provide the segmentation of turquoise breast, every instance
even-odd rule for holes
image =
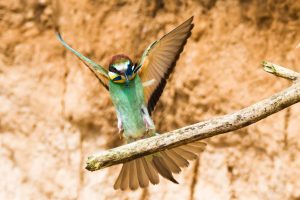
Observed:
[[[144,100],[144,96],[143,87],[140,79],[137,74],[135,78],[128,83],[120,84],[109,81],[109,89],[112,100],[114,105],[116,109],[120,114],[123,127],[124,131],[124,135],[127,140],[136,139],[142,138],[145,132],[146,128],[143,119],[141,108],[145,104]]]

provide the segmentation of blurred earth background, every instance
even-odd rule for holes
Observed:
[[[39,199],[82,199],[200,199],[204,200],[213,199],[300,199],[300,105],[295,105],[241,130],[205,140],[208,144],[207,150],[182,173],[175,176],[181,184],[177,185],[161,179],[161,184],[142,190],[122,192],[113,190],[113,184],[121,166],[115,166],[95,172],[84,170],[86,158],[93,153],[121,145],[122,141],[118,137],[116,116],[107,91],[101,86],[93,74],[73,55],[65,50],[54,35],[52,19],[54,11],[50,0],[10,0],[0,2],[0,200],[20,199],[24,200]],[[262,60],[267,60],[290,68],[300,72],[300,50],[295,48],[300,41],[300,0],[155,0],[151,1],[97,0],[65,0],[60,2],[61,7],[60,24],[62,34],[66,41],[77,50],[103,65],[107,65],[112,55],[122,52],[137,60],[148,45],[193,15],[195,27],[155,111],[153,117],[158,129],[161,133],[238,110],[265,98],[287,87],[290,82],[264,72],[260,64]]]

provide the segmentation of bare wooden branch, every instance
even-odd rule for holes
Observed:
[[[295,81],[300,79],[300,74],[296,72],[291,70],[275,64],[265,61],[263,61],[262,64],[264,68],[265,71],[273,74],[280,77]]]
[[[164,150],[192,142],[197,140],[201,140],[207,138],[239,129],[245,127],[269,116],[294,104],[300,101],[300,84],[298,81],[288,88],[268,98],[236,112],[234,113],[198,123],[169,132],[161,135],[141,140],[99,153],[88,157],[86,169],[93,171],[101,169],[110,166],[128,161]],[[299,74],[297,73],[282,67],[268,62],[263,62],[263,66],[266,71],[281,77],[293,80],[299,80]]]

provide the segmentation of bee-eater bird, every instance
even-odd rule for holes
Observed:
[[[177,60],[189,36],[193,27],[193,16],[160,39],[150,44],[144,52],[139,62],[135,63],[127,56],[122,54],[113,56],[107,69],[84,56],[69,46],[62,38],[59,32],[57,34],[58,38],[62,45],[76,55],[94,73],[101,83],[109,92],[113,103],[115,107],[118,121],[118,129],[128,143],[145,138],[157,135],[154,123],[151,118],[151,114],[161,95],[169,77],[175,66]],[[175,183],[179,183],[173,178],[173,173],[179,173],[183,167],[187,167],[189,164],[188,160],[196,159],[198,154],[203,151],[205,147],[205,143],[197,141],[189,144],[169,149],[124,163],[117,179],[114,185],[114,189],[119,189],[124,190],[129,189],[134,190],[140,187],[144,188],[149,185],[149,181],[153,184],[159,184],[159,174],[163,177]]]

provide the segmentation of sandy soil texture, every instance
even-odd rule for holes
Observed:
[[[208,147],[206,151],[182,173],[176,176],[180,184],[176,185],[164,180],[159,185],[132,192],[114,191],[112,187],[120,167],[115,166],[92,173],[84,169],[86,158],[92,153],[123,144],[117,134],[117,122],[113,107],[108,94],[95,77],[77,58],[63,48],[54,36],[52,18],[54,11],[49,0],[11,0],[0,2],[0,185],[0,199],[67,199],[202,199],[300,199],[300,105],[295,105],[253,125],[235,132],[206,140]],[[119,53],[124,53],[137,60],[147,45],[174,28],[193,14],[195,27],[155,111],[153,115],[156,126],[162,132],[235,111],[273,94],[288,86],[289,82],[265,73],[260,66],[261,60],[268,60],[300,71],[300,50],[295,48],[300,41],[300,1],[296,0],[277,1],[273,0],[172,0],[135,1],[113,0],[60,0],[61,7],[60,24],[63,36],[74,48],[103,65],[107,65],[112,55]]]

